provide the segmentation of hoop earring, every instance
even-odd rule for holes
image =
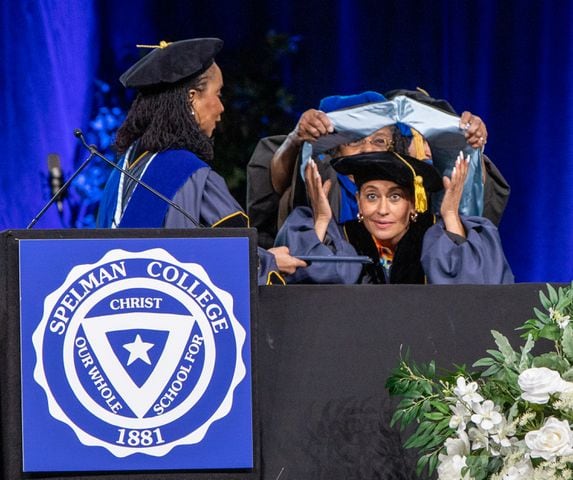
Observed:
[[[414,212],[410,214],[410,221],[414,223],[417,221],[418,217],[418,212]]]
[[[359,212],[357,214],[357,221],[360,223],[362,223],[364,219],[363,215]]]

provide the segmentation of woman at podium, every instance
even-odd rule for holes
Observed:
[[[199,38],[170,43],[162,42],[156,46],[142,46],[154,49],[125,72],[120,78],[122,85],[138,89],[138,94],[116,136],[116,147],[120,155],[119,166],[132,175],[126,175],[116,168],[112,171],[101,200],[97,226],[105,228],[152,228],[249,227],[248,217],[230,193],[223,178],[211,169],[209,163],[213,158],[213,132],[224,110],[221,98],[223,83],[222,72],[213,59],[223,46],[222,40],[214,38]],[[286,247],[267,250],[259,249],[259,284],[283,282],[280,273],[293,273],[297,267],[306,266],[305,262],[290,256]],[[166,200],[142,187],[143,182],[163,195]]]

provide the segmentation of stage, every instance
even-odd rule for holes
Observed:
[[[291,286],[284,288],[260,288],[257,362],[260,396],[262,436],[262,475],[265,480],[288,479],[402,479],[417,478],[413,470],[416,459],[413,451],[403,452],[400,433],[388,426],[397,399],[390,399],[384,387],[386,379],[397,363],[401,353],[409,350],[412,358],[419,362],[435,359],[439,368],[449,368],[453,363],[469,365],[485,355],[485,349],[496,347],[489,330],[494,329],[506,335],[516,349],[522,342],[514,329],[533,316],[533,307],[539,305],[538,292],[544,284],[518,284],[506,286]]]
[[[255,468],[247,471],[212,472],[208,471],[134,472],[22,474],[22,442],[20,364],[20,340],[18,306],[17,262],[13,257],[2,273],[2,287],[8,291],[7,300],[2,306],[0,344],[2,359],[0,402],[2,410],[2,478],[13,480],[26,478],[47,479],[149,480],[154,479],[234,479],[238,478],[271,480],[338,479],[414,479],[415,453],[403,451],[401,435],[388,425],[396,400],[389,398],[384,386],[387,377],[407,350],[416,361],[436,360],[439,367],[448,368],[454,363],[470,365],[495,344],[489,330],[495,329],[508,336],[516,348],[521,342],[515,328],[533,316],[533,307],[539,305],[538,293],[544,284],[520,284],[504,286],[413,286],[409,285],[313,286],[283,286],[261,287],[253,290],[252,359],[255,435]]]

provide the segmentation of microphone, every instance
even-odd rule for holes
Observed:
[[[50,190],[52,196],[57,196],[56,203],[58,211],[60,215],[63,213],[63,199],[64,195],[57,193],[62,186],[64,181],[60,158],[58,154],[49,154],[47,162],[48,164],[48,179]]]
[[[38,221],[44,214],[49,208],[54,203],[59,199],[63,197],[64,192],[66,192],[69,186],[73,181],[82,171],[90,162],[94,155],[92,152],[89,156],[80,166],[64,184],[53,194],[51,198],[35,217],[32,220],[26,228],[27,229],[31,229]],[[62,179],[64,177],[59,177]],[[59,163],[59,156],[58,161]]]
[[[178,205],[155,189],[136,177],[128,171],[118,165],[100,153],[94,145],[88,145],[82,131],[79,129],[74,129],[74,136],[79,139],[82,144],[90,153],[90,158],[94,155],[121,172],[141,186],[165,202],[171,207],[175,209],[193,223],[197,228],[204,228],[207,227],[194,218],[180,206]]]

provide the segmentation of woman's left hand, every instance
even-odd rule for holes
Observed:
[[[488,134],[486,126],[482,119],[479,116],[475,115],[468,111],[464,111],[460,118],[460,128],[464,131],[464,135],[468,144],[473,148],[484,148],[487,141]]]
[[[445,192],[443,200],[440,209],[440,213],[444,221],[447,230],[458,235],[465,237],[465,231],[459,215],[459,209],[465,181],[468,174],[470,160],[469,155],[464,159],[463,152],[460,151],[451,174],[451,179],[444,175],[443,181]]]

